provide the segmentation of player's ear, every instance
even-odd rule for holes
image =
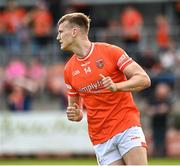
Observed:
[[[77,36],[78,30],[77,28],[73,28],[72,32],[72,36],[75,37]]]

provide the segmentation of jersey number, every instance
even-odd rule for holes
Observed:
[[[84,68],[85,73],[88,74],[86,73],[91,72],[91,68],[89,67],[85,67],[87,68]]]

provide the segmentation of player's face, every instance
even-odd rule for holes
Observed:
[[[71,46],[73,42],[72,29],[73,29],[72,26],[71,27],[68,21],[64,21],[66,22],[61,23],[58,28],[58,32],[57,39],[59,42],[62,50],[67,50],[71,51]]]

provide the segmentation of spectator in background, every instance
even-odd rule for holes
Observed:
[[[33,53],[34,55],[38,55],[42,53],[39,52],[47,47],[51,40],[52,30],[53,21],[52,16],[45,1],[38,1],[36,5],[35,9],[34,9],[27,14],[27,16],[24,21],[25,21],[26,24],[31,25],[32,25],[32,30],[34,38]]]
[[[176,80],[175,85],[176,92],[176,96],[180,98],[180,48],[176,49],[174,62],[175,62],[174,68],[175,70],[173,72],[175,75]]]
[[[43,91],[45,87],[46,78],[47,74],[47,71],[43,64],[41,62],[39,58],[33,58],[28,67],[27,76],[29,78],[33,81],[36,82],[38,90],[41,91]]]
[[[170,87],[174,88],[176,79],[175,75],[176,63],[176,52],[174,43],[171,42],[171,43],[166,50],[159,52],[158,57],[157,55],[158,61],[157,65],[156,63],[156,68],[152,68],[151,73],[152,71],[152,77],[151,77],[154,84],[158,84],[159,82],[163,82],[167,83]]]
[[[164,51],[159,53],[159,58],[163,69],[161,69],[165,72],[167,72],[173,75],[174,73],[174,71],[176,67],[176,49],[173,43],[172,42],[168,44],[168,47]]]
[[[106,30],[107,31],[103,31],[101,32],[102,34],[101,36],[103,37],[99,40],[104,41],[108,43],[110,43],[120,46],[121,44],[120,38],[119,25],[119,21],[115,19],[110,19],[108,22],[108,26]]]
[[[61,17],[64,12],[64,9],[62,3],[62,1],[60,0],[50,0],[48,4],[49,4],[49,9],[52,15],[54,27],[55,26],[57,25],[57,20],[58,22],[60,15]]]
[[[158,157],[162,157],[166,156],[166,138],[167,128],[168,116],[171,111],[172,107],[172,90],[168,84],[166,83],[158,83],[155,88],[154,94],[151,99],[150,97],[149,104],[150,108],[149,106],[148,114],[150,115],[151,119],[152,134],[153,144],[153,148],[154,156]]]
[[[66,87],[64,83],[64,76],[63,78],[64,72],[64,64],[55,64],[50,67],[49,66],[47,77],[47,88],[51,94],[52,93],[54,95],[58,96],[60,101],[60,105],[61,109],[65,110],[67,107],[67,91]]]
[[[3,111],[4,109],[4,104],[5,106],[4,102],[5,104],[4,99],[4,90],[5,76],[4,67],[2,66],[0,66],[0,113],[2,109]]]
[[[5,24],[4,15],[2,11],[0,9],[0,50],[3,46],[4,48],[5,43],[4,39],[5,35],[4,37],[5,28]]]
[[[156,40],[159,50],[160,51],[164,51],[169,48],[171,42],[169,41],[171,40],[170,37],[170,32],[168,20],[167,20],[166,16],[160,15],[159,15],[156,20]]]
[[[26,75],[27,70],[26,67],[25,63],[17,58],[15,58],[11,60],[7,66],[5,70],[6,76],[6,81],[11,84],[11,82],[15,79],[25,77]]]
[[[4,68],[1,66],[0,67],[0,97],[2,93],[4,88],[5,76]]]
[[[6,31],[5,40],[8,52],[9,50],[10,52],[10,54],[16,54],[16,55],[20,53],[21,39],[21,33],[24,26],[24,25],[23,21],[26,14],[26,10],[22,7],[17,6],[16,1],[11,0],[7,2],[7,6],[4,11],[3,17],[5,29]]]
[[[15,59],[17,58],[11,60],[5,69],[6,80],[5,83],[5,91],[7,102],[8,109],[12,111],[18,110],[22,110],[23,109],[24,97],[23,89],[15,84],[16,81],[21,79],[25,77],[26,73],[26,67],[24,63],[18,59]]]
[[[131,6],[126,7],[122,13],[120,23],[121,23],[122,33],[122,38],[124,42],[125,46],[125,49],[128,50],[129,55],[136,59],[137,55],[137,54],[139,51],[138,46],[139,42],[141,39],[142,30],[143,22],[143,18],[141,14],[138,10]]]
[[[8,107],[10,111],[29,111],[31,107],[31,96],[26,91],[23,87],[19,86],[20,85],[13,84],[11,93],[8,96],[8,102],[7,100]]]
[[[178,24],[179,26],[180,24],[180,1],[176,1],[178,2],[175,2],[175,7],[174,5],[175,9],[176,20]]]
[[[25,63],[18,59],[13,59],[7,66],[5,70],[5,90],[7,102],[8,109],[12,111],[27,111],[31,109],[31,93],[33,93],[36,91],[37,87],[36,82],[34,82],[31,80],[27,78],[27,69]]]

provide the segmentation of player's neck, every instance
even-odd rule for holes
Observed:
[[[82,40],[78,42],[77,42],[75,47],[74,47],[73,51],[76,55],[78,58],[83,58],[90,52],[91,46],[92,43],[88,40]]]

